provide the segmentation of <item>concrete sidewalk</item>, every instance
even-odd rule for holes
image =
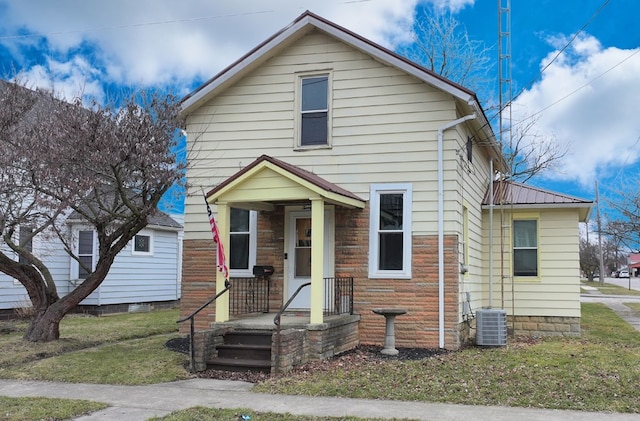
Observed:
[[[34,396],[93,400],[108,403],[110,408],[76,419],[80,421],[145,420],[154,416],[163,416],[175,410],[198,406],[221,408],[248,408],[261,412],[289,413],[299,415],[330,416],[355,416],[363,418],[406,418],[420,420],[488,420],[499,421],[514,420],[575,421],[603,420],[614,421],[639,420],[639,414],[602,413],[488,406],[473,406],[450,404],[394,401],[261,394],[251,392],[252,383],[207,379],[192,379],[183,381],[145,386],[127,386],[0,380],[0,395],[13,397]]]

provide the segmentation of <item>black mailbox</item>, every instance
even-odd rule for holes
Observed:
[[[253,275],[257,277],[265,277],[265,278],[269,277],[273,274],[274,270],[274,266],[265,265],[259,266],[257,265],[253,267]]]

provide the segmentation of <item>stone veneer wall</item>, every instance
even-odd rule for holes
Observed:
[[[566,336],[575,337],[580,336],[581,332],[580,317],[533,316],[515,316],[515,324],[512,317],[508,315],[508,327],[513,326],[514,332],[516,336]]]
[[[277,353],[278,342],[277,333],[275,333],[272,348],[272,374],[276,371],[284,373],[307,362],[327,359],[356,347],[359,343],[359,316],[341,316],[328,319],[325,323],[307,325],[305,329],[299,328],[286,329],[280,332],[280,349]]]
[[[396,318],[396,347],[438,348],[439,344],[438,268],[437,235],[413,236],[413,246],[412,279],[368,279],[369,209],[347,209],[336,207],[335,216],[335,277],[354,277],[354,312],[361,317],[359,328],[360,342],[364,344],[383,345],[385,333],[385,319],[371,311],[375,308],[386,307],[406,308],[408,313]],[[184,250],[181,317],[187,315],[215,294],[215,250],[211,240],[184,240]],[[259,212],[257,264],[273,265],[275,271],[270,284],[270,310],[275,311],[282,305],[284,262],[282,258],[284,251],[284,207],[278,206],[273,212]],[[445,289],[444,293],[445,325],[445,349],[458,349],[462,344],[458,315],[458,240],[456,235],[446,235],[444,239],[445,251]],[[215,307],[213,303],[196,318],[196,330],[208,328],[214,321]],[[188,333],[188,323],[182,323],[180,333]]]
[[[384,343],[385,329],[385,318],[372,312],[373,308],[390,307],[407,309],[407,314],[399,316],[395,319],[396,347],[437,348],[439,345],[438,257],[437,246],[437,235],[414,236],[412,246],[412,279],[368,279],[369,209],[353,210],[337,208],[335,236],[336,276],[354,276],[354,313],[361,315],[360,330],[360,343],[380,346]],[[444,239],[445,275],[444,290],[445,332],[445,349],[458,349],[461,345],[461,340],[458,316],[459,307],[458,298],[458,240],[456,235],[446,235]]]

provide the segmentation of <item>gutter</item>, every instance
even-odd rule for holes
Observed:
[[[444,212],[443,161],[443,132],[464,122],[476,118],[476,114],[474,113],[445,124],[438,129],[437,138],[438,184],[438,274],[439,282],[438,286],[439,306],[438,310],[439,314],[439,348],[444,349],[444,256]]]

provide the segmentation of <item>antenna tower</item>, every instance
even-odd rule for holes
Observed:
[[[511,176],[514,170],[515,157],[510,156],[513,150],[512,139],[512,71],[511,30],[511,0],[498,0],[498,56],[499,100],[499,141],[502,151],[506,151],[508,159],[507,174],[501,174],[499,181],[500,213],[501,261],[501,276],[500,280],[501,292],[501,307],[504,308],[505,300],[505,287],[504,283],[506,278],[511,278],[511,286],[512,322],[515,327],[515,302],[513,277],[505,273],[505,260],[508,254],[506,247],[510,243],[509,238],[511,230],[511,222],[505,220],[504,203],[506,199],[505,178]]]

